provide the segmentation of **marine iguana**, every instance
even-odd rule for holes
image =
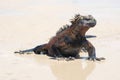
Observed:
[[[93,61],[97,60],[98,61],[106,59],[104,58],[97,58],[96,56],[95,47],[86,39],[85,34],[88,30],[96,25],[96,20],[92,17],[94,16],[89,15],[87,16],[83,16],[79,14],[76,14],[72,20],[71,18],[71,25],[66,25],[62,28],[59,29],[56,33],[56,35],[51,38],[48,43],[43,44],[31,49],[19,51],[14,52],[17,53],[24,54],[24,53],[33,51],[36,54],[45,54],[52,57],[67,57],[67,58],[69,57],[80,58],[79,53],[82,50],[86,51],[87,53],[88,51],[88,58],[86,59],[90,60],[94,60]]]

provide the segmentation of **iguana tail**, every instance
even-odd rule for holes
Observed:
[[[48,51],[46,47],[47,44],[42,44],[44,45],[40,45],[34,48],[33,50],[35,54],[48,54]]]
[[[34,48],[31,49],[23,50],[16,51],[13,53],[17,53],[21,54],[33,52]]]
[[[31,49],[23,50],[16,51],[13,53],[17,53],[21,54],[33,52],[36,54],[47,54],[48,53],[48,49],[47,51],[46,46],[48,44],[42,44],[44,45],[40,45],[36,47]]]

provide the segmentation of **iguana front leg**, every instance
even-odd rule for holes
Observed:
[[[105,58],[101,57],[102,58],[97,58],[96,56],[95,47],[87,40],[85,40],[82,45],[82,47],[83,47],[87,50],[89,58],[88,56],[88,60],[93,60],[93,61],[97,60],[98,61],[105,60]]]

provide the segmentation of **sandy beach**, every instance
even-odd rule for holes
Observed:
[[[90,1],[86,0],[82,1],[78,0],[0,0],[0,80],[120,80],[120,64],[119,60],[120,54],[120,21],[119,23],[120,18],[119,13],[120,15],[120,1],[116,0],[102,0],[98,1],[94,0]],[[50,57],[44,55],[26,54],[24,55],[14,54],[14,51],[18,50],[22,50],[32,48],[38,45],[48,42],[51,37],[55,35],[56,31],[61,27],[66,24],[70,24],[69,22],[73,17],[76,13],[80,13],[82,15],[87,15],[89,14],[94,16],[97,21],[97,25],[89,30],[86,35],[93,35],[97,37],[93,38],[89,38],[88,40],[94,45],[96,49],[96,53],[98,57],[104,57],[107,59],[104,61],[100,61],[102,62],[97,61],[93,62],[94,61],[88,61],[83,59],[70,61],[60,60],[61,61],[50,59]],[[80,53],[81,56],[85,56],[88,54],[84,53]]]

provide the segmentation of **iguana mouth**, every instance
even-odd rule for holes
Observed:
[[[95,19],[93,20],[89,23],[88,23],[90,27],[94,27],[96,24],[96,20]]]

